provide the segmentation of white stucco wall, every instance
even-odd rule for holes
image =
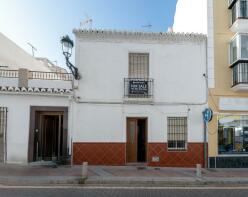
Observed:
[[[31,87],[48,88],[57,88],[68,89],[72,89],[72,83],[71,81],[55,80],[50,80],[34,79],[29,79],[28,82],[28,86]]]
[[[167,117],[179,116],[184,116],[188,117],[188,142],[203,142],[203,129],[202,112],[207,105],[199,106],[164,106],[142,105],[110,105],[78,104],[74,107],[73,128],[73,142],[126,142],[126,117],[148,117],[148,142],[167,142]]]
[[[0,77],[0,86],[5,86],[18,87],[18,78],[6,78]]]
[[[65,97],[38,96],[26,95],[14,95],[1,94],[0,99],[0,107],[8,107],[7,124],[7,163],[27,163],[28,147],[29,134],[30,120],[30,106],[69,106],[69,99]],[[70,139],[70,136],[67,138]]]
[[[128,77],[128,56],[129,52],[134,52],[149,53],[150,62],[149,68],[150,78],[154,78],[154,102],[202,102],[205,98],[206,87],[205,86],[205,78],[203,75],[206,71],[206,47],[205,42],[192,42],[188,41],[182,42],[152,43],[128,42],[109,41],[111,42],[76,40],[76,65],[78,65],[80,74],[82,75],[82,79],[79,82],[79,88],[77,92],[77,96],[81,97],[81,100],[110,101],[122,101],[124,93],[124,78]]]

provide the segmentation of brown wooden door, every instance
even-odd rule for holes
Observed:
[[[36,161],[43,160],[57,160],[62,156],[63,148],[63,113],[61,112],[38,112],[37,124],[35,145],[35,159]]]
[[[137,126],[137,119],[133,118],[128,118],[127,121],[127,135],[126,152],[126,162],[129,163],[133,163],[137,162],[137,135],[138,131]]]

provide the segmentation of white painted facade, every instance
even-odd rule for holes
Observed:
[[[5,94],[1,93],[0,100],[1,106],[8,107],[7,126],[7,163],[20,163],[25,164],[28,160],[28,146],[30,126],[30,106],[56,106],[69,107],[69,101],[68,96],[64,96],[58,95],[59,96],[37,95],[33,94],[35,93],[29,95],[17,92],[18,93],[7,93]],[[70,145],[70,141],[68,139],[68,145]]]
[[[78,88],[75,92],[76,101],[73,105],[72,112],[72,120],[73,142],[126,142],[126,117],[148,117],[148,142],[167,142],[167,125],[166,121],[169,116],[188,116],[188,142],[203,142],[203,130],[202,111],[207,105],[207,88],[205,75],[206,73],[206,39],[204,35],[191,34],[157,33],[121,32],[101,31],[74,30],[76,37],[76,64],[82,77],[77,84]],[[148,100],[140,99],[130,102],[124,98],[124,78],[128,78],[128,55],[130,52],[141,53],[149,53],[149,78],[154,78],[154,93],[152,101]]]
[[[30,131],[31,108],[32,106],[41,107],[68,107],[68,124],[70,124],[70,106],[72,91],[72,81],[70,80],[65,81],[61,79],[56,80],[48,79],[28,79],[27,87],[19,87],[19,83],[20,77],[8,78],[11,74],[8,74],[8,72],[13,72],[18,73],[18,71],[7,71],[1,73],[0,78],[0,107],[8,108],[7,119],[6,140],[4,143],[6,148],[5,153],[6,158],[5,159],[5,163],[19,163],[24,164],[28,162],[29,135]],[[71,149],[71,134],[68,128],[68,138],[67,143],[70,153]],[[68,77],[66,73],[60,76],[65,76]],[[44,74],[42,71],[40,74]],[[3,124],[3,121],[0,123]]]
[[[188,117],[188,142],[203,142],[202,116],[202,112],[205,107],[204,105],[200,106],[180,106],[173,105],[171,106],[138,105],[118,104],[114,105],[108,104],[75,104],[73,110],[74,111],[73,118],[73,142],[121,142],[126,143],[126,117],[148,117],[148,142],[160,143],[167,142],[167,117],[179,117],[183,116]]]

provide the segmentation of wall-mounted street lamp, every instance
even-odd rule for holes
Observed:
[[[68,35],[64,36],[61,39],[62,49],[64,57],[65,55],[66,63],[67,67],[69,68],[73,75],[76,80],[79,80],[80,78],[80,76],[78,72],[78,68],[73,65],[69,60],[69,57],[70,59],[72,53],[72,49],[74,45],[73,41],[70,39]]]

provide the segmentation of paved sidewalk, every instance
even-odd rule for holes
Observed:
[[[144,169],[140,169],[136,167],[130,166],[121,166],[117,167],[103,166],[90,166],[88,171],[92,173],[85,182],[86,184],[91,185],[100,185],[98,184],[107,185],[133,185],[164,186],[186,186],[193,185],[197,186],[208,185],[221,185],[225,184],[238,185],[248,185],[248,169],[202,169],[202,177],[196,177],[196,168],[169,168],[159,167],[161,168],[148,167]]]
[[[15,165],[0,165],[0,184],[7,185],[64,185],[73,184],[96,185],[133,186],[188,186],[221,185],[225,184],[232,185],[248,185],[248,169],[209,169],[207,170],[203,169],[202,173],[202,177],[196,177],[196,169],[192,168],[167,168],[127,166],[88,166],[88,178],[86,179],[81,176],[82,170],[81,166],[47,166]]]

